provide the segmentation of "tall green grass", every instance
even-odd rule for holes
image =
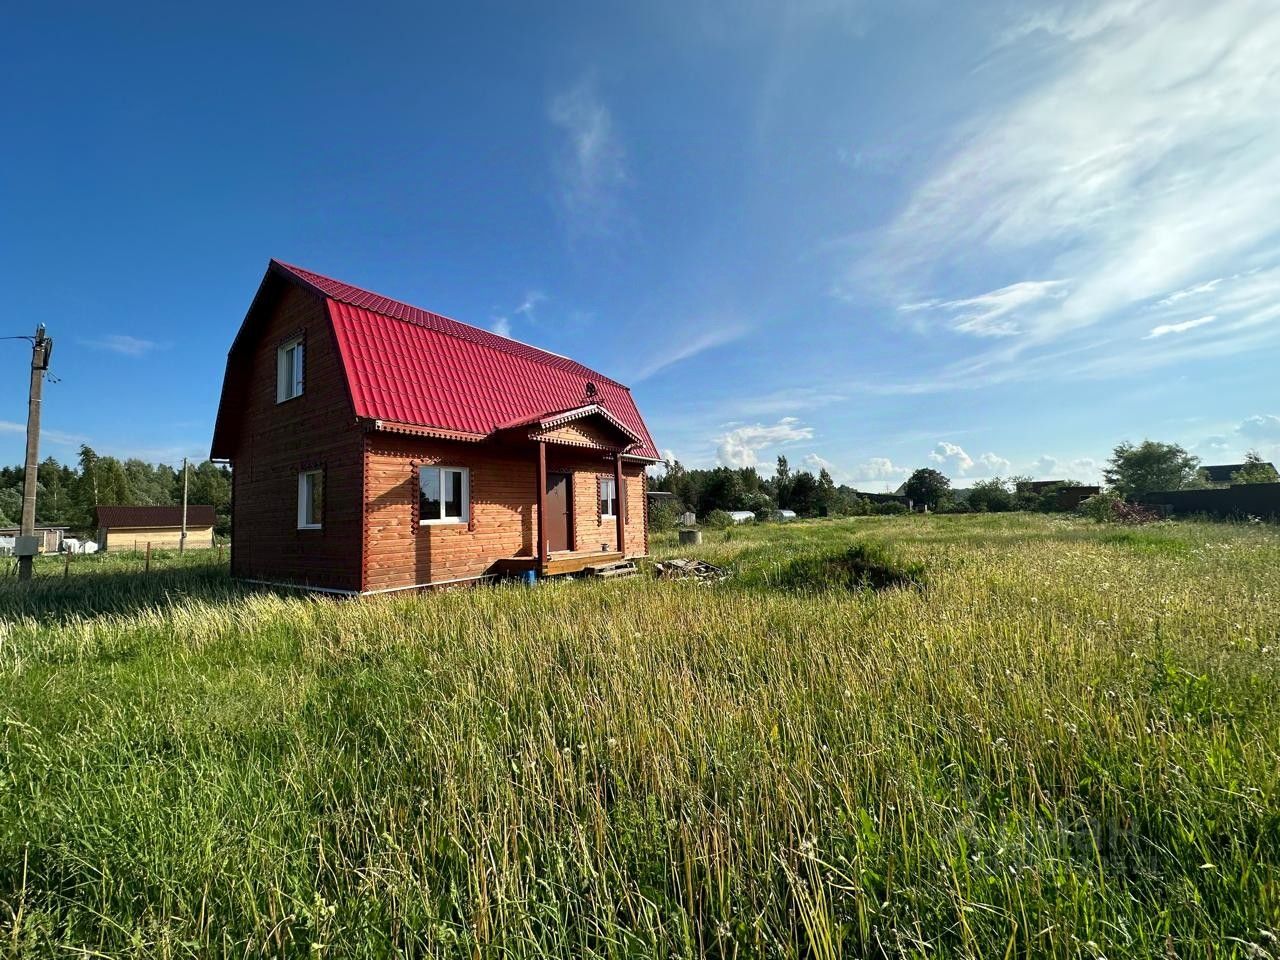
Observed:
[[[1280,956],[1280,537],[1274,527],[1175,524],[1116,538],[1113,531],[1050,517],[872,518],[715,532],[698,553],[736,572],[725,584],[578,581],[341,601],[240,588],[206,554],[142,578],[121,559],[42,569],[35,591],[0,584],[0,956],[309,956],[818,957],[861,956]],[[879,589],[819,575],[852,551],[917,579]],[[654,555],[680,553],[663,540]]]

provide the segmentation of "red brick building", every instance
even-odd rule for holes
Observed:
[[[468,581],[503,572],[561,573],[647,552],[645,466],[658,460],[657,449],[627,388],[566,358],[274,260],[230,349],[211,454],[233,465],[231,573],[240,578],[356,594]]]

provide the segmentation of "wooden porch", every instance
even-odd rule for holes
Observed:
[[[494,564],[491,572],[497,575],[518,575],[534,569],[542,577],[583,572],[593,567],[616,564],[624,559],[624,553],[617,551],[554,551],[544,558],[526,555],[504,558]]]

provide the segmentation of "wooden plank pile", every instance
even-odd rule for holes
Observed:
[[[670,560],[654,562],[653,566],[657,579],[670,580],[689,580],[704,583],[716,583],[726,580],[730,575],[728,571],[702,560],[675,558]]]

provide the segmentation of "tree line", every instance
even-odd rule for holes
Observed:
[[[785,456],[779,456],[774,477],[763,479],[754,467],[734,468],[687,469],[677,461],[668,462],[665,474],[649,480],[649,489],[673,494],[673,500],[653,505],[650,522],[659,528],[674,524],[681,513],[692,510],[700,519],[729,511],[750,511],[759,519],[769,519],[779,510],[791,510],[801,517],[842,516],[903,511],[905,506],[874,495],[868,496],[847,485],[836,485],[826,468],[817,473],[792,470]],[[996,477],[975,482],[965,490],[954,490],[950,479],[939,471],[928,467],[915,470],[904,483],[903,496],[916,505],[943,512],[1055,511],[1058,507],[1061,489],[1081,485],[1069,479],[1049,486],[1035,486],[1027,476]],[[1116,446],[1102,474],[1110,491],[1124,498],[1151,492],[1181,490],[1215,485],[1203,472],[1199,459],[1177,444],[1146,440],[1139,444],[1122,443]],[[1275,468],[1256,451],[1250,451],[1231,479],[1231,484],[1280,482]]]
[[[793,471],[786,457],[778,456],[774,477],[763,478],[754,467],[733,468],[724,466],[707,469],[688,469],[675,460],[669,462],[665,473],[649,480],[649,489],[671,493],[674,501],[655,504],[650,513],[650,522],[658,528],[673,524],[682,512],[691,511],[702,518],[726,512],[749,511],[761,520],[772,518],[777,511],[789,510],[801,517],[840,516],[880,512],[898,512],[904,509],[900,503],[874,503],[849,485],[836,485],[828,470],[821,468],[817,474],[804,470]]]
[[[53,457],[46,458],[38,467],[36,520],[38,524],[66,525],[77,531],[90,531],[94,525],[94,508],[99,505],[176,505],[182,503],[182,470],[166,464],[152,464],[137,458],[124,459],[100,455],[87,445],[82,445],[75,465],[63,464]],[[217,515],[216,533],[228,536],[230,527],[231,472],[229,467],[207,460],[189,468],[188,503],[213,505]],[[17,526],[21,516],[24,469],[20,466],[0,467],[0,526]]]

